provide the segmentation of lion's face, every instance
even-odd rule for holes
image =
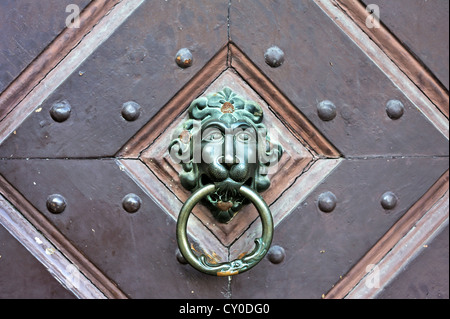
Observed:
[[[267,168],[281,157],[282,151],[278,144],[273,145],[267,135],[267,131],[262,123],[262,111],[256,104],[252,103],[246,106],[246,102],[234,96],[234,99],[223,99],[218,104],[210,103],[217,96],[197,99],[190,105],[190,119],[185,122],[181,131],[172,142],[169,148],[172,158],[182,161],[183,170],[180,174],[180,179],[183,186],[193,192],[207,185],[216,184],[216,191],[201,201],[207,206],[218,221],[227,224],[248,201],[239,192],[239,188],[243,185],[249,186],[259,192],[266,190],[270,185],[270,181],[267,175]]]
[[[199,176],[199,187],[214,183],[217,187],[216,191],[206,197],[207,205],[210,208],[217,219],[222,222],[228,222],[241,208],[246,202],[245,198],[238,191],[241,186],[245,184],[250,187],[254,187],[256,174],[259,166],[257,162],[257,133],[254,128],[249,125],[245,122],[239,122],[231,124],[213,120],[206,123],[202,128],[202,139],[201,143],[202,161],[198,164]]]

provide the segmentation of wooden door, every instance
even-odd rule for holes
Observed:
[[[36,1],[25,0],[0,2],[2,32],[0,119],[0,270],[0,296],[4,298],[255,298],[327,298],[448,297],[448,186],[448,3],[443,1],[416,1],[406,6],[411,13],[403,12],[404,2],[326,1],[219,0],[209,1],[148,0]],[[269,189],[261,194],[272,210],[275,228],[272,246],[264,260],[244,274],[224,278],[202,274],[185,263],[178,250],[175,231],[178,212],[189,194],[179,182],[180,167],[171,162],[167,149],[171,137],[195,98],[219,91],[227,86],[264,108],[264,124],[278,133],[284,152]],[[237,258],[250,249],[262,226],[254,208],[245,208],[226,226],[214,221],[206,209],[199,204],[190,220],[188,229],[193,248],[216,262]],[[437,272],[425,271],[423,257]],[[446,250],[444,257],[436,251]],[[46,268],[57,280],[45,273]]]

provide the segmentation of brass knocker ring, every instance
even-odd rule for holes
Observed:
[[[270,210],[268,206],[258,193],[249,187],[241,186],[239,192],[247,198],[254,204],[258,211],[262,222],[262,237],[255,240],[256,246],[252,252],[239,259],[228,262],[217,264],[209,264],[204,254],[198,257],[191,251],[187,236],[187,222],[194,206],[203,198],[215,191],[217,187],[213,184],[202,187],[192,194],[184,204],[180,212],[177,223],[177,240],[180,251],[188,263],[196,269],[206,274],[218,276],[229,276],[238,274],[246,271],[250,269],[260,262],[266,254],[271,244],[273,236],[273,220]]]

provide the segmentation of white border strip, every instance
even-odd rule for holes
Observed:
[[[40,106],[48,97],[52,93],[102,44],[114,33],[117,29],[145,0],[123,0],[112,9],[109,14],[102,19],[62,61],[4,118],[0,127],[0,145],[27,117],[27,116]]]
[[[70,261],[46,238],[28,221],[0,194],[0,224],[4,226],[8,232],[20,242],[63,286],[74,294],[77,298],[94,299],[106,299],[105,295],[86,277],[80,272],[78,267]]]
[[[41,82],[4,118],[0,127],[0,144],[37,108],[103,43],[108,39],[145,0],[123,0],[112,9],[82,40]],[[0,223],[23,245],[31,252],[62,285],[75,294],[78,298],[97,299],[105,299],[105,295],[95,286],[79,271],[77,266],[69,260],[0,194]]]
[[[419,89],[398,67],[363,31],[358,25],[339,8],[334,0],[313,0],[335,24],[370,58],[398,89],[402,91],[404,94],[445,137],[449,140],[449,121],[423,93]]]
[[[365,269],[370,271],[366,275],[353,289],[345,298],[352,299],[363,299],[376,298],[378,294],[382,292],[385,287],[405,269],[406,265],[419,255],[427,246],[449,223],[449,190],[445,195],[437,201],[434,205],[396,245],[375,265],[370,265]]]

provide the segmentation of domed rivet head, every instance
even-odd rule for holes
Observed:
[[[390,119],[396,120],[400,118],[404,113],[404,106],[402,102],[398,100],[391,100],[387,102],[386,107],[386,112]]]
[[[71,112],[71,108],[70,104],[66,101],[56,102],[50,109],[50,114],[53,120],[57,122],[63,122],[67,120],[70,116]]]
[[[394,208],[396,206],[398,199],[396,195],[392,192],[388,191],[389,192],[385,192],[381,197],[380,203],[385,210],[389,210]]]
[[[129,194],[125,196],[122,201],[122,205],[125,211],[126,211],[129,213],[133,213],[137,212],[140,208],[142,203],[140,197],[135,194]]]
[[[329,121],[333,120],[336,116],[336,106],[330,101],[326,100],[321,102],[320,102],[317,107],[317,112],[320,119],[324,121]]]
[[[124,102],[122,109],[122,115],[125,120],[129,121],[133,121],[137,120],[140,115],[140,111],[141,109],[140,105],[134,102],[130,101],[125,103]]]
[[[182,68],[187,68],[191,66],[193,62],[193,58],[192,54],[189,49],[185,48],[181,48],[176,55],[176,63]]]
[[[331,212],[335,209],[337,201],[336,197],[333,193],[328,191],[329,192],[322,193],[318,198],[318,206],[321,211],[327,213]]]
[[[59,214],[63,212],[65,210],[66,206],[66,201],[64,197],[58,194],[53,194],[48,197],[47,200],[46,204],[47,208],[51,213],[55,214]]]
[[[270,262],[271,262],[274,264],[280,264],[284,260],[286,255],[285,252],[284,248],[283,248],[280,246],[272,246],[269,250],[267,254],[267,256]]]
[[[188,263],[184,257],[179,249],[177,249],[176,254],[176,258],[179,263],[184,265],[188,264]]]
[[[268,48],[264,55],[265,59],[265,62],[270,66],[274,68],[281,66],[284,62],[284,52],[278,47],[276,46],[275,46]]]

